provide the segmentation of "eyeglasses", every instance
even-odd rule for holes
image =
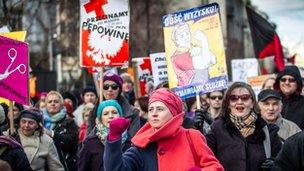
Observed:
[[[222,100],[223,98],[223,96],[210,96],[209,98],[213,100],[215,100],[217,97],[218,100]]]
[[[230,101],[235,102],[239,100],[240,99],[243,101],[248,101],[251,97],[251,95],[249,94],[245,94],[241,95],[230,95],[229,98]]]
[[[296,80],[293,78],[282,78],[281,77],[280,82],[284,82],[284,83],[288,80],[289,83],[294,83]]]
[[[120,87],[116,84],[105,84],[103,87],[104,90],[107,90],[111,87],[112,90],[116,90]]]

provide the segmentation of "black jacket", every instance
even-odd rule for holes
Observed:
[[[59,158],[66,171],[72,171],[76,170],[77,149],[78,143],[78,127],[72,118],[65,117],[56,124],[57,125],[53,128],[54,134],[54,138],[53,136],[54,143],[58,152]]]
[[[104,150],[105,146],[104,145],[101,141],[96,134],[96,128],[91,131],[91,133],[85,140],[82,147],[79,152],[78,156],[77,167],[78,171],[102,171],[104,170],[103,165],[103,158]],[[131,146],[131,143],[128,139],[122,146],[122,150],[123,152]]]
[[[208,145],[212,150],[217,158],[223,166],[226,171],[255,171],[262,170],[261,167],[262,163],[266,160],[265,150],[264,149],[263,142],[265,138],[265,134],[262,128],[267,124],[259,115],[255,123],[256,127],[254,133],[245,138],[241,134],[228,117],[215,120],[211,126],[211,130],[206,136]],[[277,133],[279,129],[276,125],[268,125],[269,135],[270,133],[271,149],[271,156],[274,157],[276,156],[281,148],[281,142],[279,137]]]
[[[22,147],[17,141],[10,137],[6,136],[0,136],[0,159],[5,161],[9,164],[13,171],[30,171],[32,170],[30,166],[30,164],[24,151]]]
[[[286,140],[283,146],[274,163],[273,171],[285,171],[290,170],[297,171],[304,170],[304,132],[302,131],[292,136]]]
[[[283,104],[282,112],[281,113],[283,118],[287,119],[295,123],[303,130],[304,128],[304,96],[294,94],[287,99],[285,98],[282,100]]]

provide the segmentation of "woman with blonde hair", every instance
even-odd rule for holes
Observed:
[[[46,96],[45,100],[46,102],[46,108],[42,110],[44,118],[44,132],[52,138],[54,142],[59,155],[59,158],[66,171],[67,170],[75,170],[76,168],[77,153],[78,139],[78,128],[73,118],[67,116],[66,110],[63,106],[63,98],[59,92],[55,91],[50,91]]]

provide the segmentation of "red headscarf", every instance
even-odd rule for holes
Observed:
[[[173,116],[175,116],[183,112],[183,104],[181,100],[175,93],[170,90],[166,88],[159,88],[151,93],[149,100],[149,105],[154,102],[157,101],[163,102],[168,108]]]

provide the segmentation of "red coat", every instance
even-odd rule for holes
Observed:
[[[184,170],[186,171],[195,166],[195,162],[186,134],[187,130],[181,127],[183,120],[183,114],[179,114],[165,124],[163,127],[154,132],[149,123],[145,124],[132,139],[132,143],[136,146],[140,148],[146,148],[150,142],[157,142],[157,155],[158,171],[169,171]],[[207,145],[205,137],[198,131],[190,128],[189,132],[198,157],[200,162],[200,167],[206,170],[217,170],[219,171],[224,170],[221,165]]]

